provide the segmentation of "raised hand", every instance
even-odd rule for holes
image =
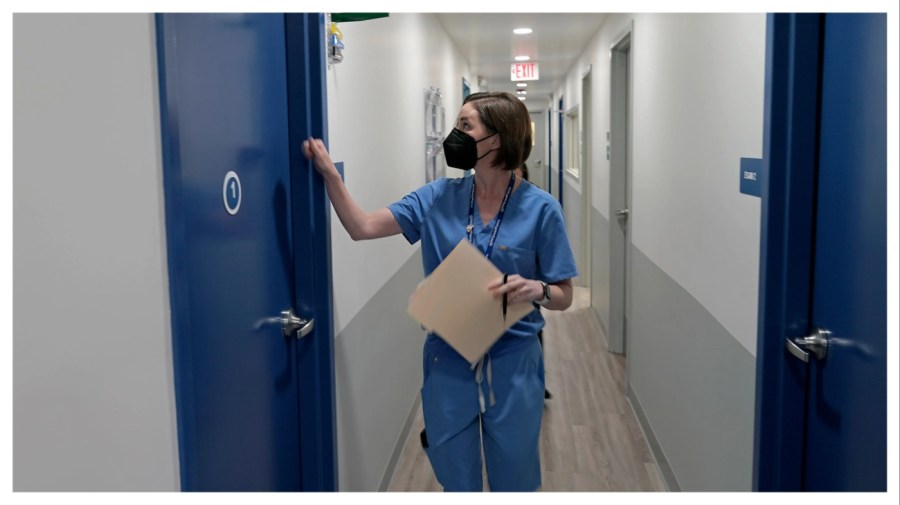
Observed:
[[[327,178],[335,176],[340,176],[322,140],[310,137],[302,142],[302,148],[303,154],[312,161],[316,169],[323,177]]]

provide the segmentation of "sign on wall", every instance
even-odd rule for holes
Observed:
[[[761,189],[760,172],[762,160],[757,158],[740,158],[740,193],[758,197],[761,197]]]

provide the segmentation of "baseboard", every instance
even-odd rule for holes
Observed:
[[[378,491],[383,492],[387,491],[394,477],[399,459],[405,449],[407,441],[409,440],[409,432],[417,414],[421,403],[421,395],[417,395],[409,412],[389,462],[385,469],[385,473],[379,486]]]
[[[667,491],[682,491],[673,471],[666,458],[664,453],[655,436],[647,418],[644,413],[639,400],[629,384],[626,397],[638,421],[639,426],[643,433],[649,445],[651,453],[655,460],[667,489]]]

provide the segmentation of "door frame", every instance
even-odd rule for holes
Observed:
[[[552,195],[553,194],[552,187],[552,149],[553,145],[552,140],[552,122],[553,114],[552,107],[547,110],[546,126],[547,132],[547,145],[546,149],[547,171],[546,176],[547,186],[546,191]]]
[[[592,288],[592,265],[593,245],[591,224],[592,220],[592,186],[593,127],[592,68],[589,64],[581,79],[581,114],[579,118],[581,122],[580,135],[581,164],[579,168],[579,173],[581,185],[582,209],[582,228],[583,270],[580,275],[582,285],[588,289]]]
[[[321,178],[313,176],[315,171],[303,155],[299,141],[289,145],[294,276],[293,306],[297,314],[311,314],[315,321],[314,330],[294,346],[299,374],[298,386],[299,434],[301,458],[301,488],[305,491],[337,491],[333,332],[331,299],[330,208]],[[324,13],[285,15],[288,92],[288,138],[302,139],[309,135],[323,138],[327,142],[327,101],[325,79],[325,36]],[[180,427],[192,425],[194,418],[193,406],[190,400],[191,371],[184,369],[180,359],[190,327],[190,310],[185,303],[184,285],[170,281],[173,357],[175,361],[178,437],[181,489],[186,491],[190,469],[185,461],[194,445],[193,432]],[[168,93],[165,57],[166,39],[162,14],[155,14],[155,24],[159,79],[161,136],[164,174],[177,169],[180,163],[176,118],[169,117],[178,98]],[[167,253],[170,279],[184,278],[185,265],[179,258],[185,244],[181,210],[175,202],[181,201],[179,185],[172,178],[164,177],[166,200]],[[313,258],[304,263],[297,258]]]
[[[563,207],[564,179],[565,166],[563,156],[564,158],[564,117],[565,113],[564,104],[564,97],[560,95],[558,102],[557,116],[558,122],[558,148],[557,146],[559,164],[558,181],[558,200],[561,207]]]
[[[302,140],[309,136],[321,138],[328,147],[326,60],[326,30],[324,13],[285,14],[286,51],[287,55],[289,138],[294,140],[290,145],[291,198],[295,293],[294,306],[297,314],[312,314],[315,319],[315,328],[312,333],[298,342],[300,444],[303,491],[338,491],[338,479],[332,290],[331,238],[330,233],[331,204],[327,197],[324,181],[317,173],[312,164],[302,153]],[[312,258],[311,262],[297,261],[304,257]]]
[[[810,326],[812,260],[815,223],[815,200],[820,62],[821,15],[817,14],[769,14],[767,18],[763,158],[760,170],[761,200],[760,264],[753,478],[753,491],[802,491],[805,439],[795,435],[805,425],[806,393],[809,378],[807,365],[787,355],[784,342],[785,337],[807,335]]]

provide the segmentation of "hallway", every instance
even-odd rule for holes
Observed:
[[[547,322],[544,333],[546,379],[547,387],[553,396],[545,405],[541,442],[543,491],[555,492],[626,491],[666,491],[665,486],[633,412],[624,395],[625,375],[625,357],[607,352],[599,328],[590,308],[590,290],[576,287],[572,306],[563,312],[543,311]],[[420,407],[411,427],[388,491],[441,491],[418,439],[423,423]]]
[[[463,103],[473,92],[504,92],[517,97],[530,114],[531,150],[508,165],[527,165],[532,182],[560,205],[561,222],[532,242],[493,237],[507,252],[494,263],[504,273],[547,281],[576,276],[547,273],[559,255],[543,249],[568,242],[582,287],[567,311],[544,311],[546,383],[552,399],[532,401],[532,439],[540,434],[542,491],[659,491],[691,493],[898,489],[885,481],[897,468],[897,451],[885,451],[896,423],[896,356],[886,351],[898,334],[889,302],[896,300],[896,198],[897,153],[886,132],[897,132],[896,91],[897,4],[888,10],[769,12],[755,8],[652,12],[334,12],[14,12],[12,17],[13,206],[10,364],[13,488],[14,492],[312,492],[441,491],[420,443],[423,327],[408,314],[409,298],[435,263],[431,238],[461,240],[468,225],[465,194],[444,224],[409,233],[389,207],[448,184],[473,172],[448,165],[443,143],[458,126]],[[346,192],[367,216],[379,216],[392,236],[367,241],[344,226],[326,187],[330,183],[302,151],[308,138],[323,139]],[[64,325],[63,338],[47,338],[47,308]],[[512,223],[541,214],[511,211]]]

